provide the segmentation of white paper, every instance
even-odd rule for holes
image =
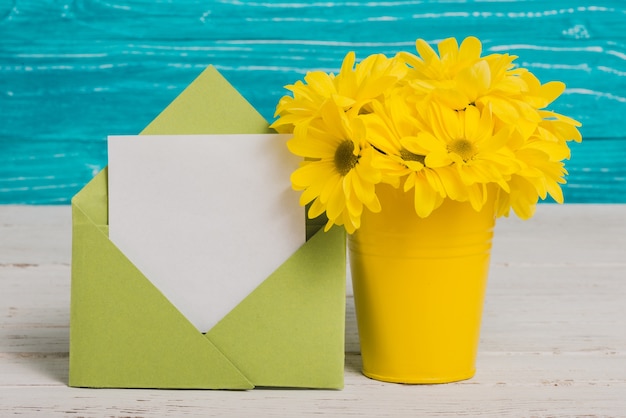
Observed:
[[[202,332],[208,331],[300,247],[305,241],[305,211],[298,203],[299,195],[291,189],[289,176],[298,166],[301,159],[291,154],[285,146],[288,135],[270,134],[253,135],[109,136],[109,235],[111,240],[160,291]]]

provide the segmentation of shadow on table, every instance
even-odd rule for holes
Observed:
[[[345,359],[345,371],[352,373],[361,374],[362,365],[362,361],[360,353],[347,352]]]

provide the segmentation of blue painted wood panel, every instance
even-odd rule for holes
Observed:
[[[106,162],[106,135],[111,134],[134,134],[141,130],[208,65],[213,63],[266,118],[271,121],[275,104],[285,92],[282,87],[302,77],[307,70],[337,71],[345,52],[355,50],[360,58],[379,51],[390,55],[402,50],[414,51],[414,40],[419,37],[435,42],[446,37],[476,35],[483,41],[485,52],[508,52],[519,56],[518,63],[534,72],[542,81],[563,80],[569,88],[552,108],[583,121],[584,144],[574,144],[565,194],[567,202],[626,202],[626,130],[623,123],[626,112],[626,2],[617,0],[579,1],[566,0],[546,1],[430,1],[426,0],[290,2],[283,1],[117,0],[0,0],[0,203],[65,204]]]

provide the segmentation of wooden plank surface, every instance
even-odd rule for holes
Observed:
[[[373,381],[361,375],[356,323],[351,295],[347,300],[345,389],[340,391],[258,389],[246,392],[75,389],[67,387],[68,361],[71,223],[69,206],[0,206],[0,417],[25,416],[125,417],[242,416],[367,416],[378,417],[405,416],[569,416],[626,417],[626,205],[550,205],[540,205],[536,217],[526,222],[514,218],[498,220],[476,376],[468,381],[442,385],[399,385]]]

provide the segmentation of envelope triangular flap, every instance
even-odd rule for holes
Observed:
[[[269,133],[274,131],[270,129],[268,123],[244,97],[212,66],[208,66],[189,86],[144,129],[140,134],[151,135],[170,135],[223,134],[248,134]]]
[[[276,386],[342,389],[344,364],[345,269],[345,234],[342,228],[336,227],[327,232],[319,231],[234,309],[206,334],[215,345],[228,355],[229,359],[257,386]]]
[[[254,386],[208,341],[171,304],[113,244],[101,228],[102,214],[99,207],[94,213],[91,206],[82,207],[81,203],[99,201],[106,195],[106,169],[73,199],[72,212],[74,228],[73,235],[70,358],[70,386],[88,387],[249,389]]]
[[[72,206],[76,205],[88,216],[90,221],[99,227],[108,226],[108,170],[105,168],[99,172],[96,176],[83,187],[83,189],[72,198]]]

